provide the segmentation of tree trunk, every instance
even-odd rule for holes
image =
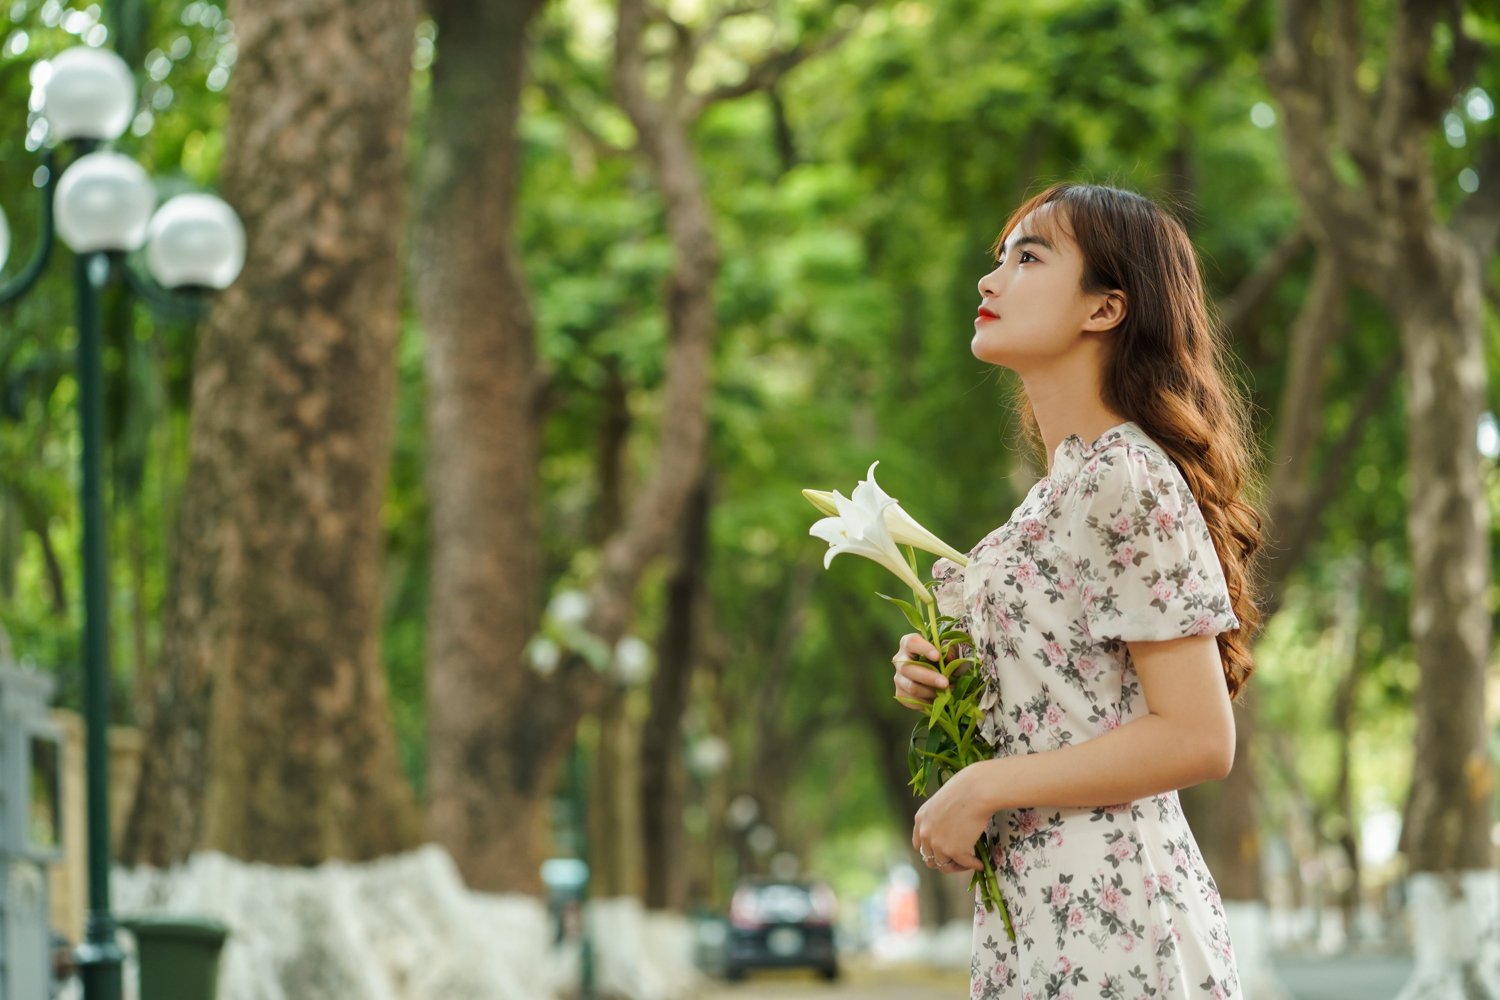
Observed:
[[[400,774],[378,646],[384,537],[381,512],[387,480],[400,280],[405,141],[414,10],[406,0],[378,0],[358,6],[326,0],[265,0],[233,12],[240,48],[230,99],[222,191],[245,220],[250,250],[246,270],[215,308],[197,352],[188,479],[175,535],[161,662],[154,686],[149,742],[123,852],[128,860],[166,865],[201,847],[274,864],[313,864],[332,857],[368,858],[413,844],[417,832],[410,790]]]
[[[1432,233],[1429,254],[1411,263],[1413,279],[1404,291],[1400,321],[1406,369],[1408,529],[1413,567],[1412,629],[1420,677],[1410,856],[1414,871],[1451,872],[1492,866],[1488,832],[1495,788],[1493,766],[1486,749],[1485,680],[1491,637],[1489,610],[1489,518],[1475,441],[1476,430],[1486,402],[1480,263],[1442,231]]]
[[[426,637],[428,836],[450,851],[469,885],[477,889],[541,892],[538,864],[545,855],[546,811],[558,760],[543,761],[513,739],[513,716],[526,711],[533,680],[518,654],[536,629],[540,548],[536,500],[539,434],[536,400],[539,387],[530,301],[513,236],[519,163],[518,120],[531,24],[541,1],[428,0],[438,31],[413,265],[417,301],[425,335],[427,481],[431,512],[431,578]]]
[[[610,692],[599,712],[599,736],[589,788],[590,895],[597,897],[641,897],[644,885],[639,788],[641,781],[640,733],[644,711],[639,692],[618,688]]]
[[[684,768],[683,723],[699,642],[698,608],[707,588],[710,498],[709,476],[705,472],[694,492],[680,527],[674,572],[667,583],[666,610],[657,645],[657,665],[650,692],[650,711],[642,732],[640,788],[646,907],[653,909],[686,912],[689,903],[688,868],[683,862],[686,848],[683,833],[686,776]]]

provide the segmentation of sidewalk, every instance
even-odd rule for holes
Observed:
[[[1295,1000],[1393,1000],[1410,977],[1414,966],[1410,956],[1354,955],[1353,956],[1276,958],[1273,964],[1283,983],[1291,992]]]

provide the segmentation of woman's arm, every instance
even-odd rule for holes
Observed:
[[[1051,751],[996,758],[963,768],[919,808],[913,822],[913,848],[965,870],[979,870],[984,865],[971,848],[994,812],[1002,809],[1109,806],[1225,776],[1232,765],[1235,741],[1234,722],[1215,640],[1206,636],[1129,644],[1149,714],[1082,743]]]
[[[1094,807],[1121,803],[1227,776],[1234,760],[1235,726],[1216,642],[1212,637],[1197,636],[1163,641],[1128,644],[1149,713],[1090,740],[1056,750],[996,758],[970,766],[982,770],[980,786],[987,811],[1031,807]]]

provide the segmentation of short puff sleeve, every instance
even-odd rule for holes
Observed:
[[[1198,635],[1213,635],[1238,628],[1221,564],[1200,507],[1169,457],[1150,448],[1127,445],[1103,450],[1081,470],[1072,485],[1066,537],[1060,540],[1073,565],[1086,628],[1095,640],[1156,641]]]
[[[951,616],[962,620],[965,616],[964,599],[964,579],[962,566],[945,557],[937,560],[932,566],[933,590],[937,607],[940,614]]]

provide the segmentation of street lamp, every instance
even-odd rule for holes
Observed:
[[[121,136],[134,112],[136,83],[124,61],[111,51],[83,46],[64,51],[35,73],[31,107],[38,110],[50,137],[70,146],[74,157],[57,177],[55,150],[45,150],[40,241],[32,259],[16,278],[0,287],[0,306],[17,300],[35,285],[46,265],[57,235],[73,251],[78,331],[77,371],[82,443],[80,491],[84,604],[83,658],[86,744],[89,911],[85,942],[78,947],[78,962],[86,1000],[120,1000],[123,953],[117,945],[109,891],[110,852],[107,733],[109,668],[105,518],[102,485],[102,422],[101,291],[122,275],[138,294],[162,306],[175,302],[166,290],[222,289],[234,280],[244,263],[244,231],[232,208],[215,197],[199,194],[178,196],[152,212],[156,198],[152,183],[141,166],[122,154],[97,148]],[[133,272],[124,256],[144,246],[149,279]],[[9,231],[0,212],[0,269],[9,253]]]

